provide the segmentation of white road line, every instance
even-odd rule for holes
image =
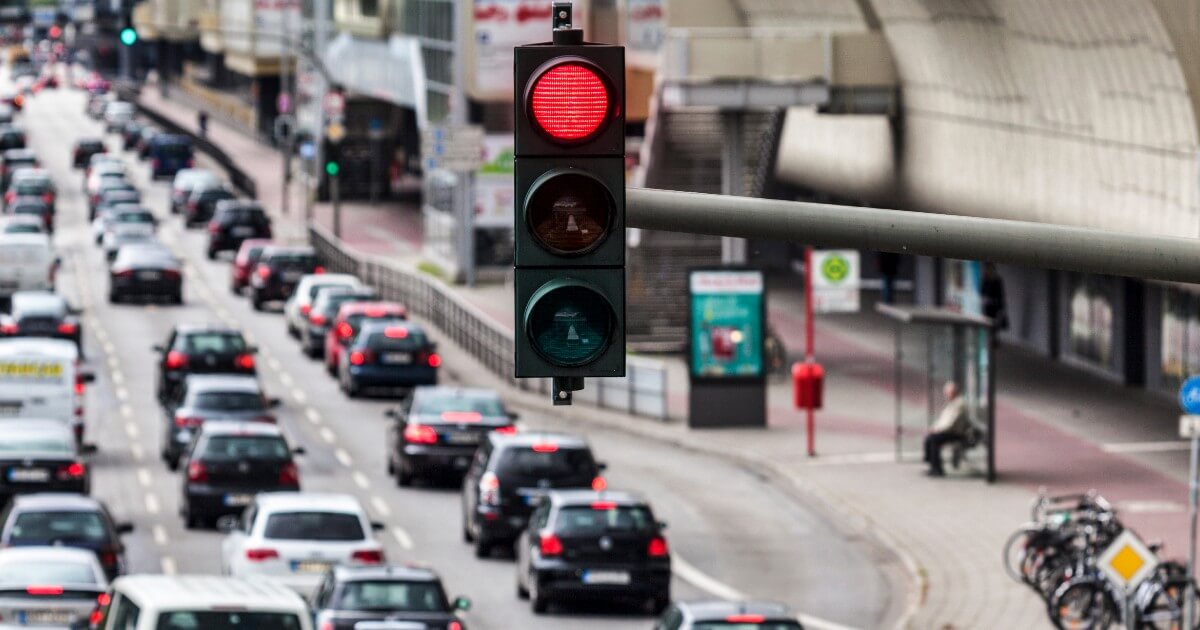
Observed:
[[[358,471],[353,471],[352,478],[354,483],[364,490],[369,487],[369,481],[367,477],[362,473]]]
[[[160,561],[162,573],[166,575],[173,575],[176,573],[177,569],[175,561],[171,556],[164,556]]]
[[[1133,442],[1100,444],[1103,452],[1121,454],[1148,453],[1164,452],[1187,451],[1190,447],[1190,443],[1185,440],[1177,440],[1173,441]]]
[[[123,386],[118,386],[115,390],[116,396],[119,400],[124,401],[128,399],[128,392]]]
[[[293,383],[292,377],[286,372],[278,372],[278,377],[281,384],[285,387],[291,387]]]
[[[876,452],[846,453],[841,454],[825,455],[815,458],[807,459],[803,464],[811,466],[895,463],[897,459],[896,451],[878,451]],[[911,459],[922,454],[918,451],[901,451],[901,457]]]
[[[165,528],[160,524],[155,524],[152,529],[153,538],[156,544],[160,546],[166,546],[168,543],[168,537]]]
[[[130,445],[130,449],[131,455],[135,461],[141,461],[144,456],[144,452],[141,444],[134,443]]]
[[[324,440],[328,443],[333,444],[336,440],[336,435],[333,430],[328,427],[321,427],[320,434],[323,440]]]
[[[255,337],[251,332],[247,331],[243,331],[243,338],[246,342],[248,344],[252,345],[256,345]],[[260,350],[265,356],[266,352]]]
[[[307,397],[303,390],[295,387],[292,391],[292,395],[298,404],[306,404],[307,400]]]
[[[145,497],[145,504],[146,510],[149,514],[154,515],[158,514],[160,510],[160,504],[157,498],[154,494],[147,494]]]
[[[127,419],[132,419],[134,411],[131,405],[126,404],[122,404],[120,408],[120,412],[123,417]]]
[[[320,424],[322,421],[321,415],[317,409],[310,407],[305,410],[306,418],[313,424]]]
[[[106,355],[111,355],[115,354],[115,347],[110,341],[104,340],[102,343]]]
[[[119,369],[120,363],[116,356],[109,355],[108,359],[108,363],[111,370],[115,370]]]
[[[399,526],[395,526],[390,530],[400,547],[406,550],[410,550],[414,548],[413,541],[407,532]]]
[[[138,469],[137,474],[139,483],[144,487],[149,488],[152,484],[152,477],[149,470],[144,467]]]
[[[267,357],[267,362],[270,368],[275,371],[279,371],[281,369],[281,365],[279,361],[273,357]]]
[[[1116,502],[1116,508],[1121,512],[1127,514],[1161,514],[1182,513],[1186,508],[1183,504],[1167,500],[1131,500]]]
[[[342,465],[348,468],[352,465],[352,461],[351,457],[347,451],[339,447],[335,452],[335,456]]]
[[[114,370],[111,370],[110,375],[111,381],[116,385],[121,385],[124,381],[124,377],[122,372],[118,369]]]
[[[125,425],[125,431],[127,435],[131,439],[135,439],[140,435],[140,430],[136,423],[132,421],[128,421]]]
[[[380,496],[371,496],[371,502],[372,506],[378,513],[381,518],[387,518],[390,514],[390,509]]]

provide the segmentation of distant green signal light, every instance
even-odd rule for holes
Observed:
[[[138,41],[138,35],[136,30],[131,27],[125,27],[120,33],[119,37],[122,44],[126,46],[132,46]]]

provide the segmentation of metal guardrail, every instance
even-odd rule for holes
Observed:
[[[414,314],[428,321],[483,364],[489,371],[523,390],[550,394],[550,379],[514,379],[514,340],[511,332],[499,326],[486,315],[444,286],[441,282],[401,268],[384,259],[350,253],[339,241],[320,226],[310,225],[308,231],[310,243],[323,263],[333,271],[353,274],[375,288],[383,299],[401,302]],[[667,370],[661,361],[639,357],[628,357],[625,378],[588,379],[586,388],[574,395],[575,402],[661,420],[667,420]]]

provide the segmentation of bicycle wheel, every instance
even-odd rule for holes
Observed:
[[[1093,578],[1066,583],[1056,592],[1049,605],[1050,620],[1061,630],[1106,630],[1114,626],[1120,619],[1120,613],[1104,582]]]
[[[1149,590],[1147,596],[1140,598],[1137,611],[1138,619],[1137,628],[1147,630],[1180,630],[1184,625],[1184,610],[1186,603],[1187,580],[1173,580],[1164,583],[1156,582],[1148,586]],[[1192,588],[1193,595],[1196,599],[1198,611],[1200,608],[1200,590],[1193,582]],[[1193,622],[1193,630],[1200,627],[1200,623]]]
[[[1004,547],[1003,560],[1005,571],[1014,581],[1025,584],[1029,584],[1030,579],[1028,571],[1029,547],[1030,541],[1039,529],[1034,525],[1029,525],[1023,527],[1010,536]]]

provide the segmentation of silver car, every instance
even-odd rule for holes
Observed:
[[[93,551],[66,547],[14,547],[0,550],[0,618],[21,627],[49,628],[86,627],[89,616],[107,597],[108,581]]]

